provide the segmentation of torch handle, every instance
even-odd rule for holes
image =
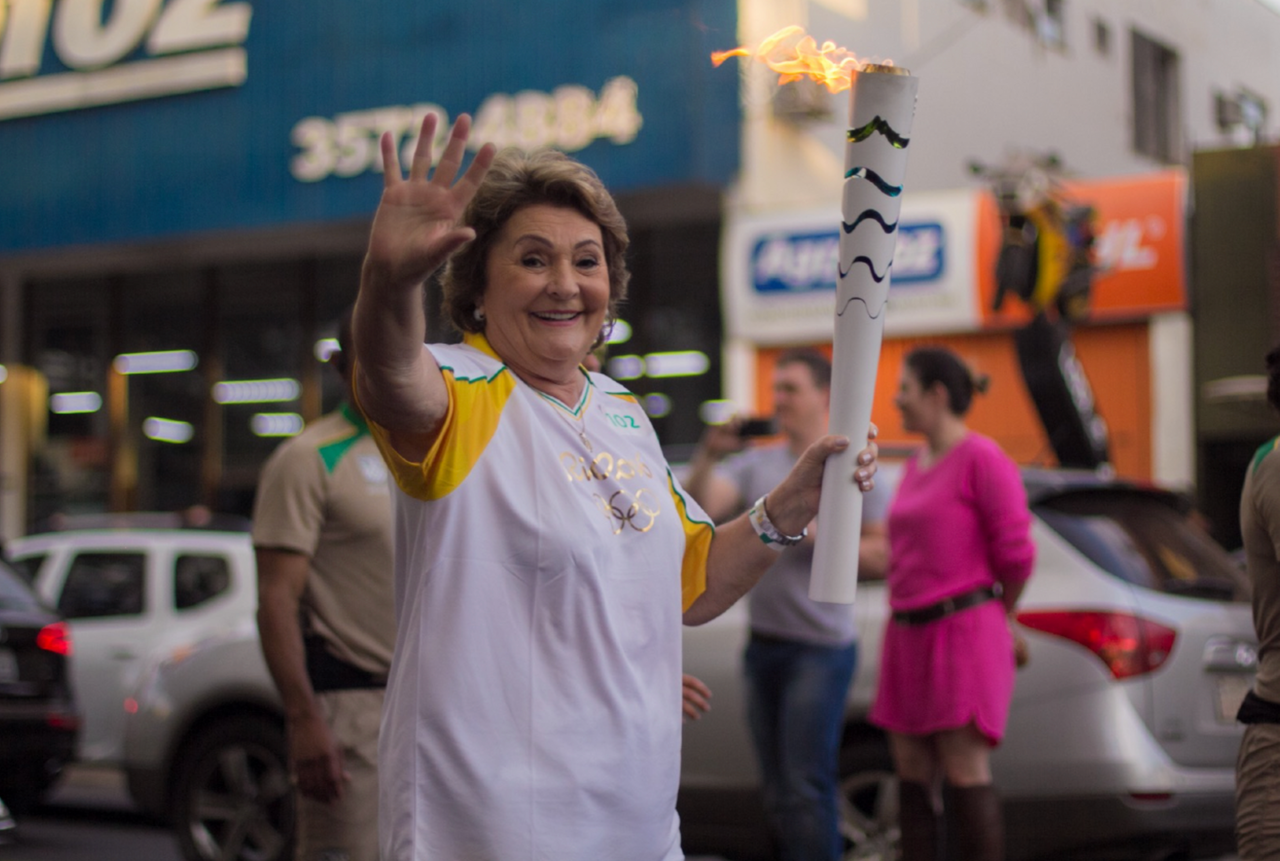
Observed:
[[[874,381],[883,335],[882,319],[874,321],[861,312],[837,318],[837,332],[833,353],[831,390],[830,431],[850,435],[851,446],[826,461],[820,499],[809,593],[813,600],[852,604],[856,597],[863,501],[863,494],[853,483],[857,453],[866,446],[874,393]]]
[[[831,381],[830,432],[850,437],[851,447],[826,462],[820,500],[809,594],[813,600],[852,604],[856,595],[863,500],[861,491],[853,481],[857,454],[864,446],[870,422],[883,331],[915,103],[917,80],[909,75],[874,71],[854,74],[851,87],[850,126],[847,137]]]

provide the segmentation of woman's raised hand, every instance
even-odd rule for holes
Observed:
[[[474,238],[474,230],[459,225],[462,214],[492,163],[495,153],[494,145],[484,144],[464,174],[458,179],[472,120],[466,113],[458,117],[434,174],[428,177],[433,159],[432,149],[439,118],[432,112],[424,117],[407,180],[403,176],[395,143],[390,132],[382,134],[380,146],[383,163],[384,190],[374,219],[365,266],[386,283],[399,287],[416,287],[444,264],[455,249]]]

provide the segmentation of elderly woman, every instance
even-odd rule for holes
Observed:
[[[384,191],[373,223],[355,315],[357,398],[396,480],[396,589],[398,632],[380,743],[380,843],[385,861],[533,859],[681,859],[676,805],[681,737],[681,624],[705,623],[742,596],[776,558],[772,548],[798,539],[817,510],[823,463],[849,440],[826,436],[807,451],[790,475],[746,516],[714,529],[671,474],[648,419],[634,397],[611,380],[580,367],[625,295],[627,229],[610,196],[591,170],[558,153],[496,155],[487,144],[458,178],[471,120],[460,116],[430,179],[436,118],[426,116],[406,181],[389,135],[383,137]],[[465,336],[462,345],[425,345],[424,281],[444,264],[445,312]],[[876,466],[872,444],[849,479],[869,489]]]

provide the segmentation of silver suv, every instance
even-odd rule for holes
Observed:
[[[1006,736],[991,762],[1004,801],[1010,861],[1044,858],[1209,857],[1233,851],[1233,764],[1242,731],[1233,716],[1256,671],[1256,642],[1244,578],[1237,565],[1197,526],[1185,501],[1171,493],[1079,473],[1024,470],[1039,557],[1018,613],[1031,649],[1031,663],[1019,672]],[[685,669],[711,685],[714,708],[702,720],[685,725],[680,806],[686,850],[743,858],[771,858],[754,759],[744,718],[740,660],[747,634],[745,609],[736,606],[718,620],[685,631]],[[862,583],[855,606],[861,634],[858,672],[849,703],[840,768],[844,792],[843,827],[848,843],[847,859],[892,859],[897,855],[896,790],[884,735],[865,720],[877,684],[879,649],[888,611],[883,583]],[[877,480],[891,480],[895,470],[886,463]]]
[[[256,573],[247,522],[234,520],[199,529],[180,528],[177,516],[138,514],[72,521],[65,530],[12,540],[7,547],[15,565],[30,575],[39,594],[66,617],[76,646],[71,662],[72,679],[84,720],[77,751],[79,761],[123,768],[132,797],[141,810],[173,821],[184,856],[191,861],[275,861],[292,857],[293,809],[280,700],[260,652],[256,627]]]

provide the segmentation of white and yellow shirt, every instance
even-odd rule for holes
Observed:
[[[396,603],[398,631],[380,743],[380,825],[382,857],[388,861],[506,861],[510,859],[657,861],[682,857],[675,809],[681,740],[681,612],[704,590],[710,520],[672,478],[649,420],[634,397],[604,375],[590,374],[579,404],[562,404],[519,381],[479,335],[461,345],[429,347],[444,374],[451,403],[434,445],[421,463],[409,463],[392,451],[381,428],[371,427],[396,481]]]

